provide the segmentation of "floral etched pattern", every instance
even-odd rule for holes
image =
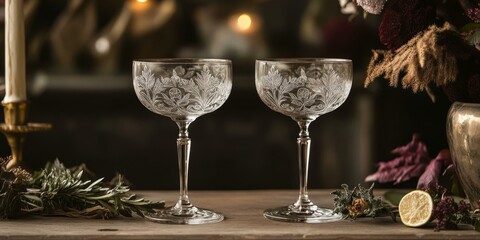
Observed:
[[[147,64],[143,64],[144,67],[140,66],[134,70],[134,85],[135,91],[142,104],[150,110],[156,113],[173,118],[192,117],[197,117],[204,114],[212,112],[219,108],[226,100],[230,93],[232,86],[230,75],[230,70],[224,65],[211,65],[205,64],[202,66],[177,66],[172,69],[167,66],[159,70],[155,69],[155,73],[158,73],[158,78]]]
[[[264,103],[272,109],[283,114],[293,117],[308,117],[315,118],[321,115],[332,111],[339,107],[346,99],[350,91],[352,83],[352,74],[347,64],[343,64],[327,63],[318,65],[304,66],[298,66],[293,71],[286,69],[284,63],[281,72],[275,64],[264,64],[261,66],[257,66],[256,87],[259,95]]]

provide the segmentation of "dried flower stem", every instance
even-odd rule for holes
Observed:
[[[428,87],[429,83],[433,83],[437,86],[442,86],[455,81],[458,72],[456,57],[451,53],[440,43],[443,38],[450,37],[457,37],[458,33],[453,28],[450,24],[446,23],[440,28],[434,25],[430,26],[426,31],[419,33],[407,43],[395,51],[373,50],[373,54],[367,72],[367,77],[365,81],[365,88],[376,79],[382,77],[389,80],[391,86],[397,87],[400,81],[404,89],[411,87],[414,93],[426,90],[432,96],[431,92]]]

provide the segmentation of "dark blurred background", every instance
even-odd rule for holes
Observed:
[[[198,57],[228,58],[233,60],[234,82],[232,93],[223,107],[213,113],[200,117],[191,126],[192,149],[190,168],[190,189],[247,189],[296,188],[298,183],[296,138],[299,130],[294,121],[267,108],[257,96],[254,83],[254,62],[256,58],[277,57],[336,57],[353,59],[355,76],[353,88],[347,101],[337,110],[319,118],[311,126],[312,143],[309,187],[337,187],[342,183],[354,184],[362,183],[365,176],[374,170],[376,162],[394,158],[389,153],[391,149],[409,142],[413,133],[419,133],[427,145],[431,156],[447,146],[444,125],[449,102],[437,89],[437,102],[433,104],[425,93],[415,94],[405,90],[392,88],[380,80],[365,90],[363,83],[372,48],[382,48],[377,35],[379,17],[371,15],[364,19],[361,14],[352,20],[342,14],[337,1],[299,0],[210,0],[142,0],[25,0],[28,87],[30,106],[30,121],[52,123],[55,127],[50,131],[28,135],[25,156],[29,168],[36,169],[57,158],[68,167],[84,163],[99,176],[112,177],[118,172],[124,174],[133,184],[136,189],[178,189],[178,177],[176,149],[177,126],[169,119],[150,112],[140,104],[133,90],[131,74],[132,59],[143,58]],[[0,155],[7,156],[10,151],[5,139],[0,138]]]

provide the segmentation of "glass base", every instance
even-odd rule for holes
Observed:
[[[210,210],[193,207],[187,211],[183,211],[175,206],[160,211],[155,213],[145,213],[145,218],[151,221],[160,223],[173,224],[197,224],[216,223],[221,221],[225,218],[222,214],[214,212]]]
[[[277,221],[290,222],[313,223],[317,223],[332,222],[341,220],[344,217],[340,214],[334,213],[331,209],[316,207],[315,205],[315,210],[306,212],[298,212],[293,210],[292,206],[285,206],[283,207],[268,209],[264,211],[264,217],[273,220]]]

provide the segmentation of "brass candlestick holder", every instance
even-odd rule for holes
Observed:
[[[5,123],[0,124],[0,130],[6,137],[9,145],[11,149],[12,159],[8,163],[6,168],[9,170],[16,166],[20,165],[23,161],[23,151],[25,139],[27,134],[31,132],[45,131],[51,128],[51,124],[41,123],[27,123],[27,115],[28,101],[22,101],[20,102],[2,102],[4,109],[4,115]]]

